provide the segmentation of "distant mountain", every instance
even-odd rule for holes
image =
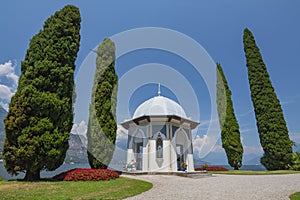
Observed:
[[[197,154],[194,154],[194,163],[195,167],[199,167],[203,164],[205,163],[209,165],[228,165],[227,157],[225,153],[226,152],[210,152],[208,155],[201,159],[197,158],[196,157]],[[260,165],[260,158],[263,156],[259,154],[244,154],[243,157],[243,165]]]
[[[244,158],[243,165],[260,165],[261,163],[260,164],[260,160],[262,156],[263,155],[253,154],[247,154],[249,155],[245,155]]]
[[[6,117],[7,112],[1,105],[0,107],[0,132],[3,132],[4,130],[4,120],[3,122],[5,115]]]
[[[194,154],[194,163],[195,167],[199,167],[203,164],[205,163],[209,165],[226,165],[228,164],[226,154],[222,152],[211,152],[203,158],[199,159],[196,155],[198,154]]]
[[[300,144],[299,143],[295,143],[295,145],[293,147],[293,152],[300,152]]]
[[[71,132],[69,142],[69,148],[66,155],[65,162],[68,163],[86,163],[88,162],[87,157],[86,138],[84,136],[76,134],[72,134]]]
[[[0,107],[0,154],[2,154],[2,150],[3,144],[5,138],[4,125],[4,121],[3,123],[4,117],[5,117],[7,113],[5,109],[1,106]]]
[[[74,134],[70,134],[69,147],[66,157],[65,162],[68,163],[72,162],[77,163],[87,163],[87,155],[86,142],[87,144],[86,138],[82,135]],[[4,108],[0,106],[0,153],[2,153],[2,149],[5,136],[4,129],[4,124],[3,120],[7,113],[5,109],[2,109]]]

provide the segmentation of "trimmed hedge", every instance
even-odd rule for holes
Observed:
[[[205,169],[208,171],[228,171],[228,169],[223,167],[217,166],[210,166]],[[197,168],[195,168],[195,171],[201,171],[204,169],[201,167]]]
[[[63,181],[94,181],[109,180],[119,178],[118,172],[106,169],[98,169],[80,168],[76,168],[59,174],[53,177],[54,180]]]

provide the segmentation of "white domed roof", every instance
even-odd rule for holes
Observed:
[[[143,116],[148,116],[175,115],[183,118],[187,118],[184,110],[179,104],[172,100],[168,98],[161,96],[156,96],[146,101],[139,106],[138,107],[135,111],[133,117],[133,119]]]

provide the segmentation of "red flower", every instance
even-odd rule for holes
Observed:
[[[79,181],[77,180],[86,181],[92,181],[107,180],[119,178],[119,176],[117,172],[111,170],[105,169],[96,169],[80,168],[76,168],[59,174],[53,177],[53,179],[61,181]]]
[[[228,169],[223,167],[217,166],[210,166],[205,169],[208,171],[228,171]],[[203,170],[201,166],[200,168],[195,168],[195,171],[202,171]]]

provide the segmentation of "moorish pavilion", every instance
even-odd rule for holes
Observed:
[[[160,94],[160,87],[159,85],[158,95],[147,100],[137,107],[131,120],[126,121],[121,124],[124,128],[128,130],[127,157],[127,163],[134,162],[137,171],[146,172],[173,172],[181,170],[185,166],[188,172],[194,171],[194,165],[192,139],[192,131],[200,124],[188,118],[183,108],[176,102]]]

